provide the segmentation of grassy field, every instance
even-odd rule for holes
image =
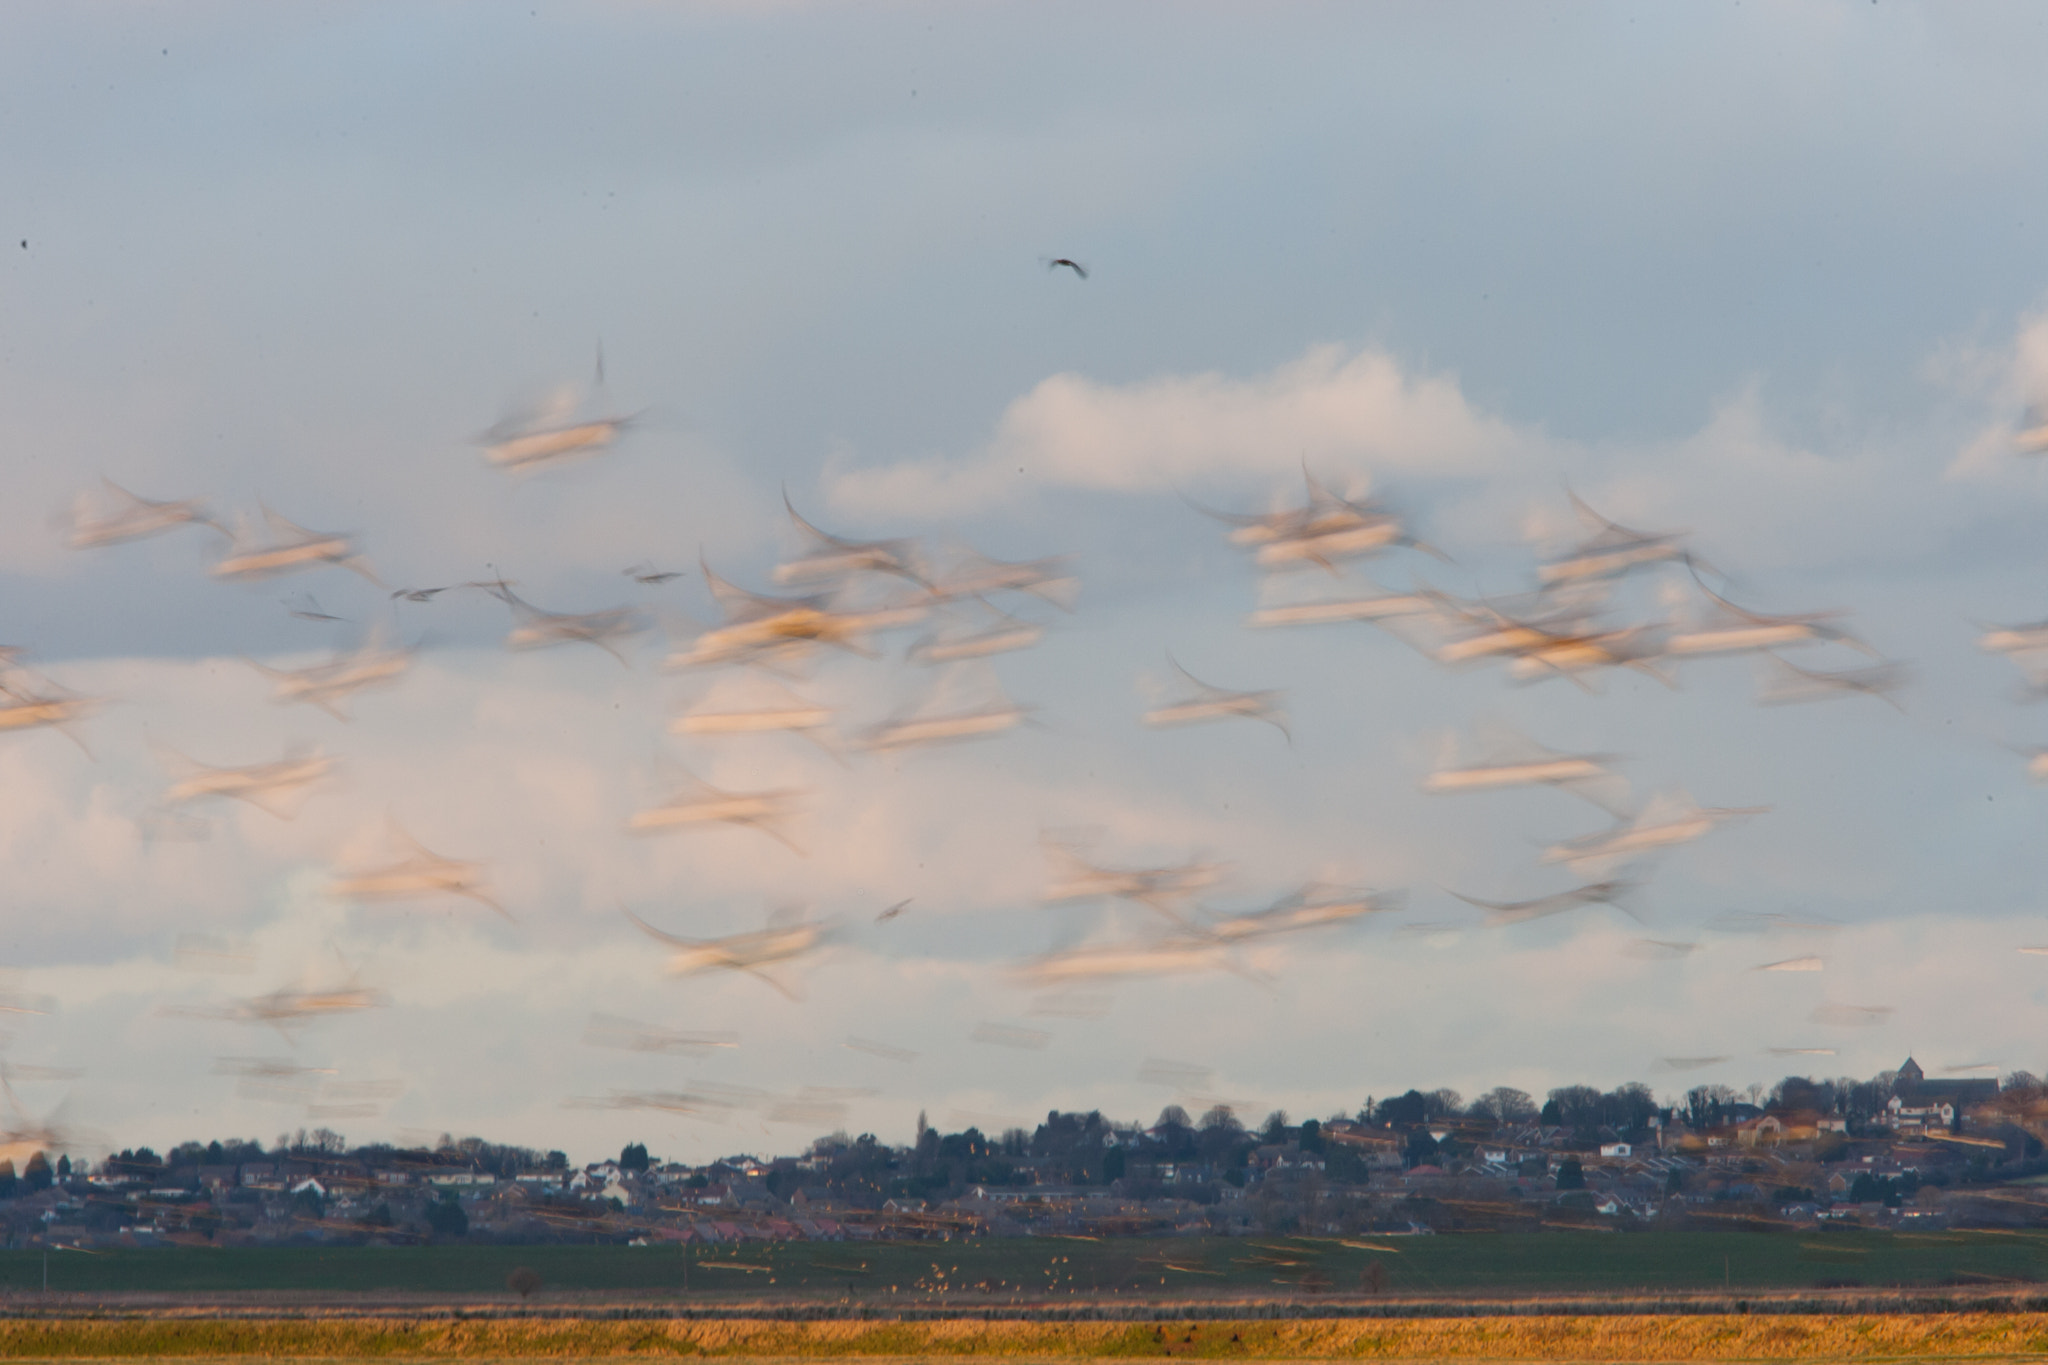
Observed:
[[[1704,1232],[1609,1234],[1554,1231],[1546,1233],[1351,1239],[1022,1239],[865,1243],[785,1243],[690,1251],[671,1246],[438,1246],[391,1248],[176,1249],[49,1253],[47,1268],[51,1290],[88,1293],[353,1292],[392,1291],[453,1296],[503,1294],[510,1270],[527,1265],[540,1274],[546,1294],[568,1291],[678,1294],[724,1301],[814,1299],[901,1305],[956,1301],[1041,1302],[1072,1297],[1395,1295],[1427,1296],[1607,1293],[2048,1283],[2048,1233]],[[47,1262],[41,1251],[0,1251],[0,1291],[40,1290]]]
[[[1265,1360],[1737,1361],[1742,1360],[2018,1360],[2048,1353],[2048,1314],[1949,1314],[1945,1315],[1751,1318],[1552,1317],[1128,1324],[969,1321],[788,1323],[753,1320],[690,1322],[308,1320],[79,1320],[0,1322],[0,1359],[610,1359],[670,1356],[803,1360],[1206,1358]]]

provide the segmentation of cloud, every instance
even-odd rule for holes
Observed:
[[[2039,457],[2028,459],[2014,443],[2015,424],[2024,409],[2048,409],[2048,311],[2038,311],[2023,318],[2009,347],[1995,350],[1973,347],[1946,348],[1937,355],[1930,377],[1989,409],[1988,419],[1970,435],[1944,472],[1950,480],[2009,481],[2023,468],[2030,474]]]
[[[1514,456],[1542,450],[1544,439],[1475,409],[1451,375],[1412,373],[1387,352],[1321,345],[1265,375],[1243,380],[1215,372],[1163,377],[1120,387],[1070,373],[1051,376],[1008,407],[984,448],[963,460],[936,458],[827,473],[827,489],[834,507],[848,514],[941,517],[983,510],[1029,489],[1059,487],[1112,492],[1151,492],[1227,474],[1282,474],[1338,464],[1429,475],[1476,475],[1500,468]]]

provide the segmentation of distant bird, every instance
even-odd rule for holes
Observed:
[[[1080,279],[1085,280],[1089,277],[1089,273],[1085,266],[1069,258],[1057,258],[1047,261],[1048,271],[1063,267],[1071,269]]]
[[[431,602],[439,593],[449,590],[445,587],[422,589],[399,589],[389,594],[392,600],[404,599],[411,602],[420,603]]]
[[[338,719],[349,719],[341,706],[346,697],[358,691],[395,682],[411,663],[412,649],[386,649],[375,633],[352,653],[338,654],[331,660],[294,670],[279,670],[254,660],[246,660],[276,684],[272,700],[281,703],[304,702],[318,706]]]
[[[266,505],[261,508],[270,539],[264,542],[246,519],[238,522],[231,552],[212,567],[211,574],[220,579],[249,581],[331,565],[351,569],[378,587],[384,586],[355,550],[352,538],[339,534],[313,531],[285,519]]]
[[[357,901],[415,898],[440,894],[469,898],[511,921],[512,915],[485,891],[484,869],[480,864],[449,859],[429,851],[393,822],[390,827],[391,838],[407,855],[392,863],[348,872],[337,871],[328,889],[334,896]]]
[[[621,571],[623,575],[632,578],[635,582],[648,586],[657,586],[683,576],[682,571],[659,571],[650,564],[643,562]]]
[[[197,499],[159,501],[142,498],[103,477],[104,496],[97,500],[99,508],[90,494],[80,494],[70,516],[69,545],[77,549],[102,547],[148,537],[188,524],[202,525],[222,534],[227,533]]]
[[[1193,690],[1142,712],[1141,721],[1150,727],[1170,727],[1238,717],[1263,721],[1275,727],[1291,743],[1291,734],[1287,726],[1282,693],[1276,690],[1240,691],[1215,687],[1194,677],[1169,654],[1169,662]]]
[[[896,917],[912,902],[907,898],[883,910],[876,918],[876,923],[885,922]]]
[[[289,599],[283,603],[289,615],[297,619],[318,622],[343,622],[345,618],[324,611],[310,594],[305,594],[295,603]]]

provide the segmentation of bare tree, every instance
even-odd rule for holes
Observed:
[[[1496,1126],[1527,1121],[1538,1116],[1538,1107],[1528,1093],[1511,1087],[1500,1086],[1490,1090],[1473,1101],[1470,1112],[1475,1116],[1491,1122]]]

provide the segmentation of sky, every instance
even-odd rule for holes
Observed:
[[[636,1140],[675,1160],[796,1150],[831,1127],[905,1142],[917,1123],[1027,1127],[1055,1107],[1148,1122],[1167,1103],[1324,1117],[1409,1088],[1733,1084],[1922,1066],[2047,1070],[2048,981],[2039,792],[2018,749],[2048,738],[1981,629],[2048,616],[2048,469],[2011,439],[2028,404],[2048,402],[2048,129],[2037,116],[2039,6],[1749,2],[1658,6],[682,4],[27,6],[0,58],[0,643],[98,708],[71,728],[0,732],[0,942],[14,1134],[53,1119],[80,1149],[337,1127],[355,1142],[473,1133],[596,1159]],[[1075,609],[1007,598],[1046,638],[990,666],[1032,722],[982,742],[893,752],[669,733],[680,711],[768,683],[662,661],[720,618],[701,566],[755,591],[802,545],[781,500],[830,532],[1017,559],[1071,556]],[[1913,679],[1897,697],[1761,707],[1754,659],[1515,685],[1498,666],[1454,670],[1372,626],[1247,630],[1262,593],[1435,587],[1466,598],[1528,591],[1542,552],[1579,534],[1567,491],[1627,526],[1682,533],[1724,594],[1758,611],[1830,610]],[[1510,902],[1569,888],[1542,849],[1605,828],[1608,816],[1560,791],[1423,795],[1445,738],[1506,724],[1556,748],[1613,754],[1637,801],[1679,789],[1712,807],[1766,807],[1658,860],[1633,900],[1502,928],[1450,893]],[[1398,909],[1233,951],[1224,970],[1146,978],[1050,1001],[1017,971],[1040,953],[1158,938],[1167,925],[1130,903],[1043,904],[1049,832],[1124,868],[1200,859],[1226,867],[1193,915],[1252,911],[1312,881],[1373,888]],[[105,477],[139,493],[351,535],[377,581],[330,566],[244,585],[211,575],[225,542],[199,526],[105,549],[70,549],[65,517]],[[1433,548],[1269,581],[1202,506],[1256,513],[1301,499],[1303,473],[1384,499]],[[906,659],[928,620],[778,683],[831,708],[845,737],[977,688]],[[555,392],[632,423],[604,454],[521,478],[489,464],[481,433]],[[405,677],[334,715],[276,702],[257,667],[304,667],[370,637],[418,647]],[[796,914],[827,926],[819,951],[771,972],[680,975],[626,912],[683,938],[752,932]],[[250,764],[316,751],[335,769],[290,819],[218,798],[164,805],[185,763]],[[628,834],[687,774],[728,788],[803,792],[786,844],[753,827]],[[633,605],[658,625],[621,648],[506,649],[507,607],[471,584],[499,577],[555,612]],[[393,829],[482,868],[503,915],[460,895],[356,903],[331,883],[404,852]],[[1290,735],[1247,720],[1163,731],[1138,717],[1176,684],[1171,660],[1217,686],[1284,691]],[[350,986],[379,1003],[282,1030],[237,1016],[265,993]],[[1703,599],[1669,564],[1625,583],[1616,620],[1683,620]],[[595,1014],[717,1043],[688,1052],[620,1049]],[[274,1086],[238,1076],[252,1057],[304,1072]],[[631,1106],[653,1092],[699,1095],[692,1113]],[[1831,647],[1797,656],[1816,668],[1869,662]]]

